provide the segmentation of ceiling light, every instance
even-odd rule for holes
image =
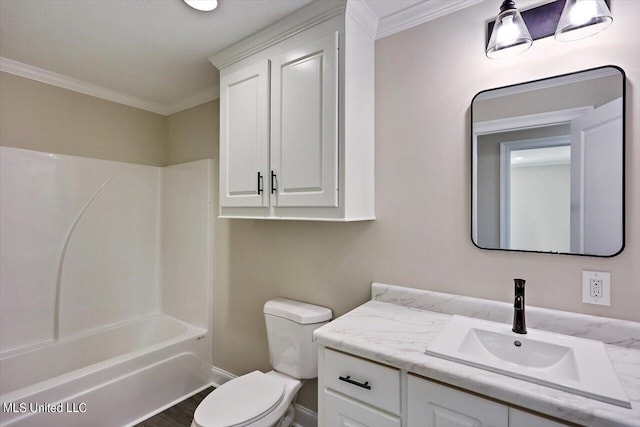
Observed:
[[[486,51],[487,58],[498,59],[516,55],[525,51],[531,46],[533,41],[525,23],[520,13],[516,8],[514,0],[505,0],[500,7],[500,11],[496,19]]]
[[[561,41],[569,41],[576,40],[591,36],[601,31],[610,25],[613,21],[611,13],[604,1],[605,0],[567,0],[559,20],[555,35],[555,39]]]
[[[211,11],[215,9],[218,5],[218,0],[184,0],[185,3],[191,7],[200,11]]]

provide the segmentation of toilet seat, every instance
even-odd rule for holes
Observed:
[[[257,371],[253,372],[237,378],[222,385],[207,396],[196,409],[194,416],[194,424],[201,427],[235,427],[246,426],[267,415],[281,402],[285,393],[285,383],[276,377]]]

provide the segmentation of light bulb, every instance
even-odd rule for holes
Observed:
[[[502,25],[498,28],[498,32],[496,38],[497,43],[502,44],[509,43],[510,40],[514,40],[519,35],[518,27],[514,24],[513,20],[513,16],[506,16],[502,21]]]
[[[486,51],[487,58],[498,59],[516,55],[525,51],[532,45],[532,39],[524,21],[516,8],[514,2],[509,0],[505,0],[497,17],[495,23]]]
[[[580,39],[591,36],[600,32],[610,25],[613,21],[611,13],[603,0],[567,0],[559,20],[555,35],[556,40],[563,41],[571,41]]]
[[[577,25],[587,23],[591,17],[595,16],[597,12],[597,8],[595,2],[591,1],[583,1],[576,3],[569,13],[571,22]]]
[[[211,11],[215,9],[218,5],[218,0],[184,0],[186,4],[195,9],[201,11]]]

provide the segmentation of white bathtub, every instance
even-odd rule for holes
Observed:
[[[206,361],[210,346],[207,331],[164,315],[155,315],[143,319],[41,346],[27,351],[8,352],[0,357],[0,426],[24,427],[125,426],[132,425],[210,385],[210,366]]]

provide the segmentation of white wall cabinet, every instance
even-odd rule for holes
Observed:
[[[271,205],[281,207],[338,207],[338,184],[337,180],[338,164],[337,154],[338,132],[337,124],[338,104],[338,33],[336,32],[284,53],[271,61],[271,164],[273,177],[271,182],[273,195]]]
[[[374,95],[374,37],[377,18],[364,18],[361,2],[333,2],[314,2],[276,24],[212,56],[210,60],[220,71],[220,216],[230,218],[291,219],[334,221],[374,220],[374,121],[373,109]]]
[[[232,207],[269,207],[269,198],[263,187],[269,173],[269,64],[267,59],[220,77],[221,90],[220,97],[221,107],[220,168],[220,205]]]
[[[320,346],[319,351],[318,427],[367,426],[385,427],[389,426],[406,427],[562,427],[568,424],[511,407],[507,404],[488,399],[387,366]]]

